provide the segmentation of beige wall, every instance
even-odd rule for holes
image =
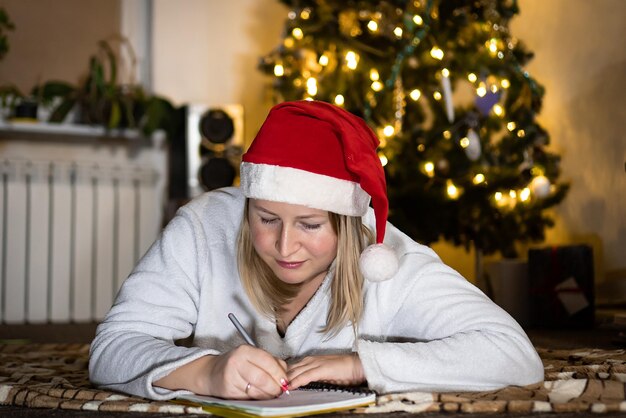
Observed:
[[[547,92],[540,119],[552,136],[554,149],[561,154],[564,177],[572,182],[570,194],[557,211],[559,221],[549,236],[549,242],[586,242],[595,244],[597,262],[609,272],[622,269],[626,279],[626,134],[624,128],[626,117],[626,49],[623,44],[626,37],[626,2],[619,0],[584,1],[558,0],[543,1],[524,0],[519,3],[523,14],[512,28],[536,53],[536,57],[527,68],[544,84]]]
[[[97,41],[119,32],[120,22],[120,0],[0,0],[0,4],[9,14],[16,27],[14,31],[9,32],[10,51],[3,61],[0,61],[0,84],[15,83],[26,95],[39,80],[57,79],[76,83],[87,70],[89,56],[97,52]]]
[[[268,52],[276,46],[279,41],[287,11],[277,0],[231,0],[227,1],[209,0],[186,0],[182,3],[168,0],[154,0],[153,50],[153,89],[170,97],[177,102],[194,102],[215,105],[236,103],[244,105],[245,137],[247,141],[251,140],[262,123],[271,104],[268,91],[268,79],[256,69],[260,56]]]
[[[626,115],[626,49],[622,46],[626,35],[626,1],[618,0],[519,0],[521,13],[512,23],[512,34],[524,41],[536,56],[527,69],[547,90],[540,119],[551,135],[553,149],[563,156],[563,177],[572,181],[572,190],[564,203],[556,210],[557,226],[549,232],[549,244],[588,242],[595,245],[599,271],[626,270],[626,139],[622,128]],[[245,136],[249,141],[259,127],[270,105],[267,93],[268,80],[256,70],[258,59],[278,44],[287,10],[276,0],[153,0],[153,89],[178,103],[195,102],[211,104],[241,103],[246,107]],[[13,13],[18,29],[12,36],[13,51],[0,66],[0,82],[9,79],[30,86],[39,75],[74,80],[84,67],[97,39],[108,34],[111,27],[119,27],[119,2],[90,0],[0,0]],[[439,243],[435,248],[447,262],[471,279],[473,275],[473,254]],[[19,23],[28,18],[36,28]]]

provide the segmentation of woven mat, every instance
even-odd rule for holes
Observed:
[[[379,395],[376,405],[354,411],[360,414],[398,412],[419,413],[423,412],[502,413],[557,412],[589,412],[598,413],[626,411],[625,383],[626,379],[626,350],[577,349],[573,350],[552,350],[539,348],[538,351],[543,360],[545,369],[545,382],[523,387],[509,387],[497,391],[465,393],[439,393],[411,392]],[[154,401],[96,389],[88,382],[88,345],[78,344],[42,344],[12,345],[0,345],[0,405],[22,406],[36,408],[56,408],[72,410],[129,411],[177,414],[203,414],[201,408]]]

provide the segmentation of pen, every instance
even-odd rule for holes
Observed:
[[[250,336],[246,331],[233,313],[228,313],[228,317],[236,328],[237,330],[244,339],[246,343],[254,347],[256,347],[255,343]]]
[[[254,347],[257,347],[254,341],[246,331],[233,313],[228,313],[228,317],[231,321],[237,330],[244,339],[246,343]],[[290,393],[288,389],[288,383],[283,379],[281,379],[281,388],[288,396]]]

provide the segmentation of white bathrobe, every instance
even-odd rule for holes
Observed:
[[[289,359],[315,354],[359,352],[369,387],[379,392],[415,390],[424,391],[473,391],[490,390],[510,385],[528,385],[544,379],[542,363],[523,330],[509,315],[455,271],[444,264],[432,250],[415,242],[391,225],[387,225],[385,243],[394,249],[399,259],[399,271],[392,279],[379,283],[365,282],[365,307],[356,341],[349,323],[332,339],[318,331],[325,325],[329,305],[330,273],[310,301],[288,327],[284,337],[279,336],[274,322],[255,311],[240,283],[236,260],[236,242],[245,200],[238,188],[227,188],[205,194],[181,208],[124,283],[112,308],[98,329],[91,347],[89,370],[91,382],[101,387],[159,400],[170,399],[187,392],[168,390],[152,386],[153,382],[180,366],[207,354],[220,354],[245,343],[226,315],[233,312],[260,347],[280,358]],[[177,346],[172,342],[187,337],[194,334],[192,348]],[[363,221],[373,229],[374,217],[371,210]]]

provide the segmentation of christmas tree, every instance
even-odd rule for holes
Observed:
[[[559,156],[548,151],[549,135],[536,120],[545,90],[523,68],[533,55],[509,32],[509,21],[520,11],[515,0],[429,0],[407,1],[282,0],[290,8],[281,45],[261,59],[260,70],[272,76],[275,101],[314,99],[335,103],[364,118],[381,139],[379,154],[387,173],[391,222],[420,242],[429,244],[441,239],[486,254],[499,253],[506,257],[516,256],[516,243],[544,240],[545,229],[554,223],[546,210],[564,199],[568,185],[560,181]]]

